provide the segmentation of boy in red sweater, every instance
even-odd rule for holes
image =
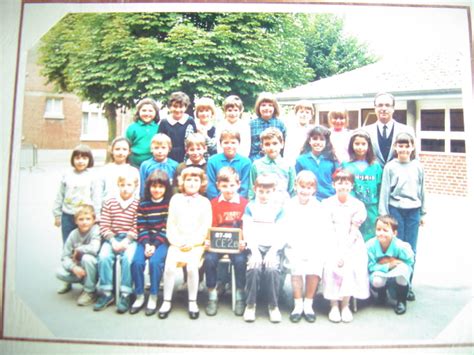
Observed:
[[[213,218],[212,227],[238,228],[242,228],[242,217],[247,204],[247,200],[239,195],[240,181],[238,173],[231,167],[223,167],[219,172],[217,178],[217,187],[220,192],[219,196],[211,200]],[[206,308],[206,314],[213,317],[217,312],[218,293],[216,289],[217,279],[217,266],[220,258],[226,254],[223,254],[206,251],[205,256],[204,266],[209,296],[208,304]],[[245,247],[245,243],[241,241],[239,247],[241,253],[233,254],[228,254],[234,267],[236,280],[236,302],[234,312],[237,316],[241,316],[245,309],[244,291],[247,257],[244,251]],[[208,249],[210,245],[208,239],[205,244],[205,248]]]

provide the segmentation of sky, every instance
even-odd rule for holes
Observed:
[[[469,50],[469,34],[466,11],[461,9],[397,7],[352,7],[347,11],[341,14],[344,18],[346,34],[350,34],[367,43],[372,52],[384,58],[416,56],[430,52],[452,50],[460,51],[464,53]]]

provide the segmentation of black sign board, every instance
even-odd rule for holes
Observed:
[[[230,254],[235,253],[239,253],[239,244],[242,237],[242,233],[241,229],[237,228],[229,228],[211,227],[208,232],[208,236],[210,243],[209,251],[220,253]]]

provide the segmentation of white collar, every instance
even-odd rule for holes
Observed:
[[[223,201],[231,203],[238,204],[240,203],[240,198],[238,193],[236,193],[229,201],[225,200],[222,194],[220,194],[218,198],[218,202],[223,202]]]
[[[394,124],[394,119],[392,118],[389,122],[385,124],[380,122],[381,121],[377,121],[377,124],[380,132],[383,132],[383,127],[386,126],[387,128],[387,135],[389,135],[393,128]]]

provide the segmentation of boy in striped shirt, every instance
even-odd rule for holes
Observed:
[[[135,191],[138,185],[138,180],[136,176],[126,175],[119,175],[117,182],[119,189],[119,195],[111,198],[106,201],[103,206],[100,222],[100,231],[103,242],[99,255],[98,265],[99,275],[99,287],[101,295],[94,306],[94,311],[99,311],[104,309],[114,301],[113,291],[113,282],[114,264],[117,255],[121,255],[121,269],[122,273],[120,291],[120,298],[116,303],[118,313],[124,313],[128,311],[130,304],[130,296],[132,292],[132,283],[130,266],[136,249],[137,227],[136,223],[137,209],[139,201],[135,198]]]

